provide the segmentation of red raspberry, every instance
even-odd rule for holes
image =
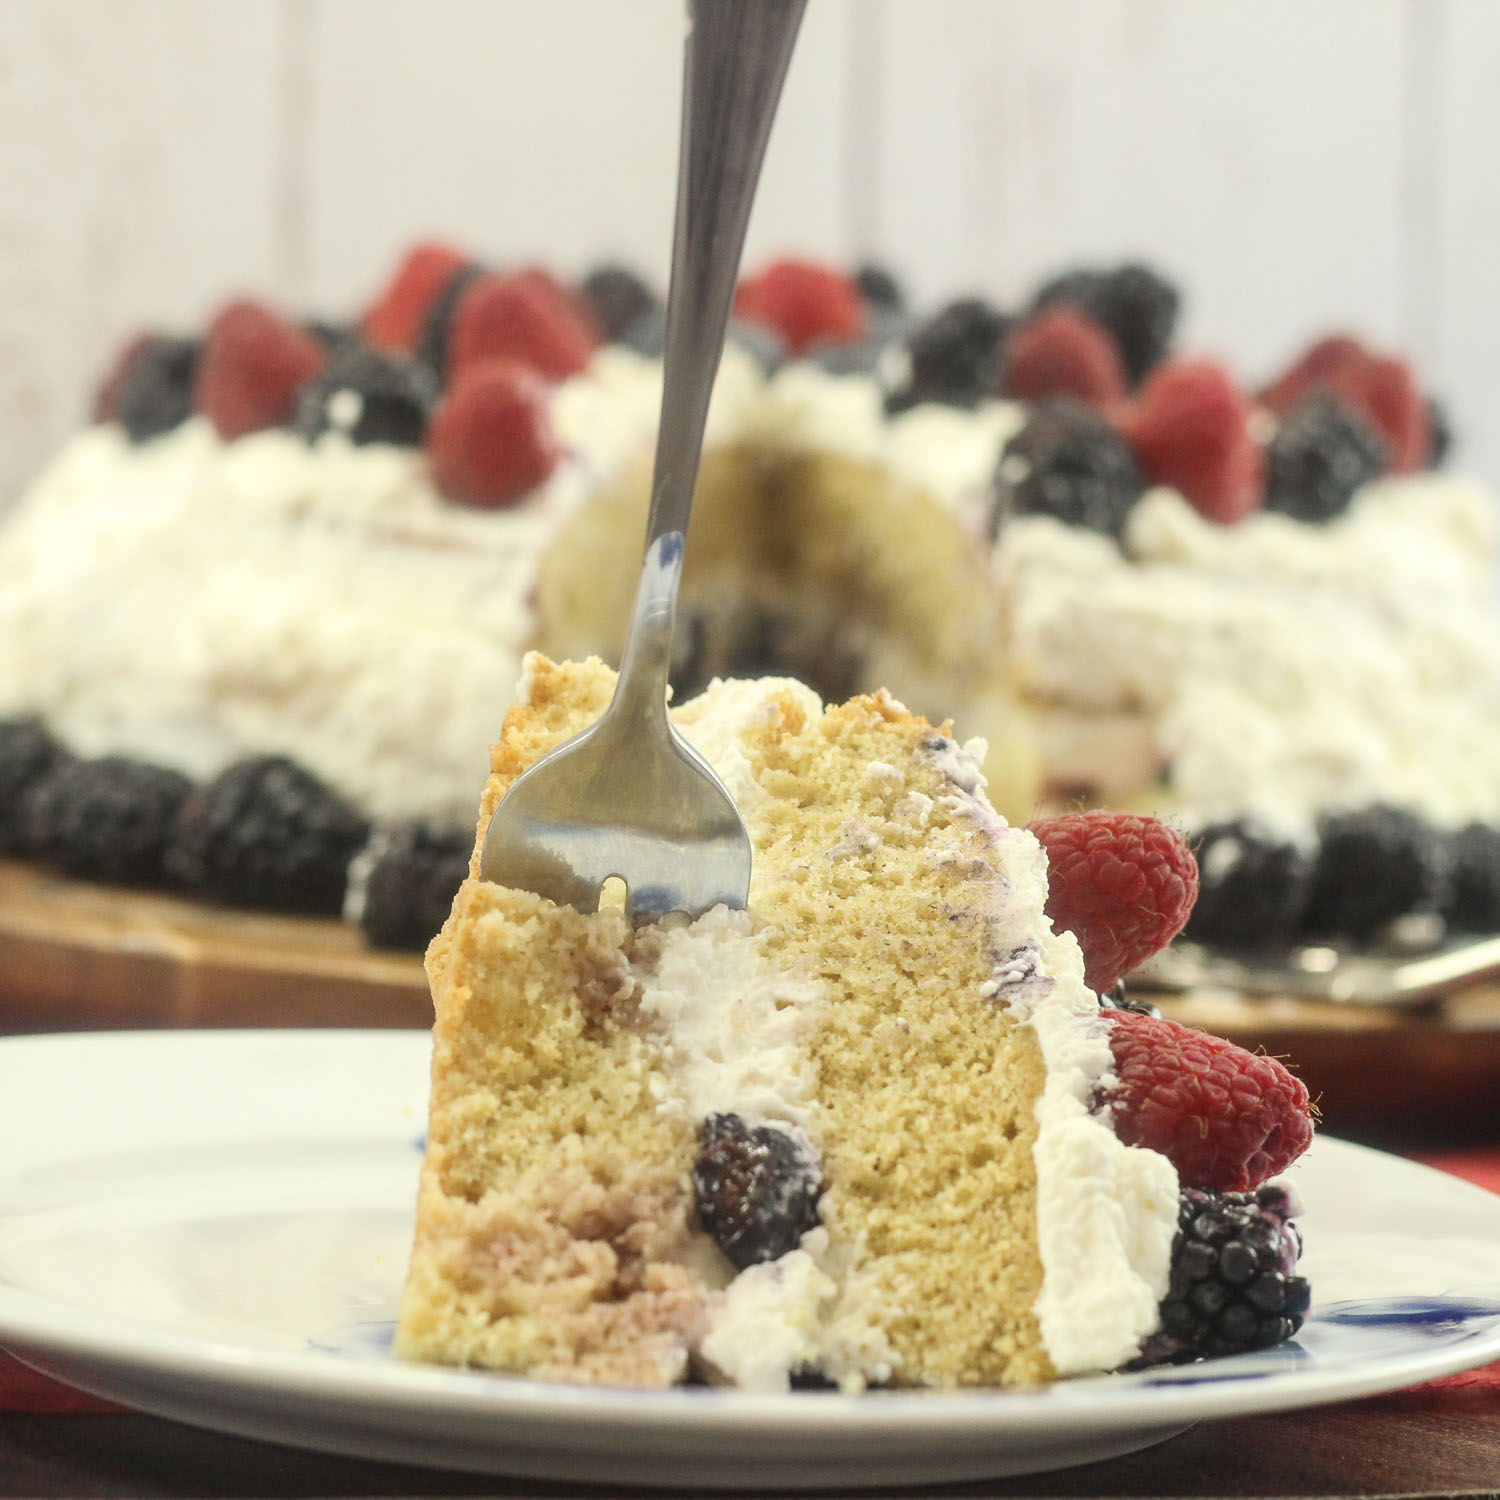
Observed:
[[[1099,323],[1072,307],[1060,303],[1033,317],[1010,336],[1005,348],[1004,394],[1018,400],[1039,400],[1050,396],[1070,395],[1104,408],[1126,396],[1128,381],[1115,342]]]
[[[432,475],[439,490],[451,499],[486,508],[501,508],[513,504],[548,478],[559,457],[550,426],[546,385],[530,367],[510,359],[473,360],[457,373],[430,423],[427,442]]]
[[[1390,447],[1389,469],[1396,473],[1414,472],[1425,465],[1431,445],[1430,421],[1427,405],[1411,371],[1403,361],[1380,355],[1348,335],[1331,335],[1317,342],[1262,394],[1262,403],[1282,415],[1304,396],[1319,388],[1327,390],[1370,424]]]
[[[1260,395],[1260,403],[1279,415],[1284,414],[1304,396],[1346,367],[1363,363],[1367,356],[1363,345],[1349,334],[1327,335],[1313,344]]]
[[[1430,421],[1426,403],[1408,366],[1399,360],[1370,355],[1362,366],[1347,367],[1331,376],[1326,383],[1331,392],[1368,421],[1390,447],[1389,467],[1392,473],[1412,473],[1424,467],[1430,447]]]
[[[756,275],[740,281],[733,309],[742,320],[769,328],[779,334],[791,355],[798,357],[817,344],[855,342],[863,336],[866,326],[865,301],[854,278],[813,263],[789,258],[779,260]]]
[[[194,388],[195,407],[209,418],[225,441],[288,423],[294,414],[297,392],[328,364],[328,352],[316,339],[259,303],[245,300],[229,303],[213,320],[204,341]]]
[[[1197,864],[1191,849],[1177,833],[1156,819],[1141,815],[1095,810],[1038,820],[1027,826],[1047,850],[1049,862],[1049,896],[1045,911],[1057,929],[1073,932],[1084,952],[1086,984],[1098,993],[1110,990],[1118,980],[1172,940],[1186,922],[1198,890]]]
[[[457,301],[451,324],[447,373],[451,376],[473,361],[497,358],[521,361],[549,380],[560,380],[586,370],[594,347],[591,331],[566,293],[556,289],[539,272],[525,271],[508,275],[489,273],[477,277]]]
[[[1285,1169],[1305,1151],[1313,1136],[1313,1119],[1306,1086],[1275,1059],[1251,1053],[1227,1040],[1167,1020],[1120,1010],[1106,1010],[1116,1081],[1105,1097],[1116,1134],[1127,1145],[1148,1147],[1170,1158],[1184,1188],[1245,1192]]]
[[[379,348],[410,353],[416,350],[428,311],[436,298],[454,274],[469,263],[468,258],[453,247],[440,243],[430,242],[416,245],[406,255],[377,301],[363,315],[361,330],[365,339]]]
[[[1263,457],[1248,428],[1252,408],[1222,366],[1206,361],[1176,361],[1159,367],[1145,382],[1136,407],[1124,424],[1124,432],[1144,473],[1153,481],[1175,487],[1207,518],[1226,524],[1239,520],[1259,506],[1263,499]]]

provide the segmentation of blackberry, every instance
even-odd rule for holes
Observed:
[[[1460,931],[1479,933],[1500,931],[1500,827],[1475,821],[1456,834],[1451,841],[1453,860],[1449,898],[1444,914],[1449,925]]]
[[[886,404],[893,413],[923,402],[934,402],[971,409],[998,392],[1002,342],[1010,320],[983,299],[971,298],[951,302],[911,334],[907,348],[911,370],[906,385],[892,395]]]
[[[367,940],[375,947],[422,951],[446,920],[458,889],[467,874],[474,841],[472,832],[434,829],[414,823],[405,823],[377,831],[358,863],[368,862],[362,877],[362,900],[358,906],[358,922]]]
[[[356,324],[310,317],[301,323],[301,328],[319,342],[330,355],[337,356],[352,346],[361,343],[360,330]]]
[[[1426,468],[1437,469],[1444,465],[1450,453],[1453,443],[1453,431],[1446,407],[1435,398],[1428,398],[1426,404],[1429,432],[1429,441]]]
[[[622,330],[616,340],[618,344],[646,358],[661,358],[665,348],[665,310],[658,307],[646,310]]]
[[[28,789],[21,802],[21,834],[26,850],[72,876],[115,884],[160,884],[165,880],[164,857],[173,822],[192,790],[190,779],[176,771],[115,754],[93,759],[61,758]]]
[[[643,315],[660,308],[662,303],[655,291],[640,277],[625,267],[609,264],[592,270],[582,282],[579,291],[597,326],[603,342],[619,342],[623,334]]]
[[[727,342],[735,345],[749,354],[758,362],[766,374],[772,374],[786,362],[787,354],[786,344],[776,332],[768,327],[732,319],[729,324],[726,335]]]
[[[1097,411],[1072,397],[1058,397],[1032,406],[1025,426],[1006,443],[997,466],[990,529],[994,537],[1008,514],[1043,514],[1120,539],[1133,505],[1145,485],[1128,444]]]
[[[887,345],[887,341],[877,338],[866,338],[853,342],[816,344],[806,352],[805,358],[829,374],[841,376],[859,375],[870,376],[876,373]]]
[[[448,373],[448,356],[452,319],[458,303],[473,282],[484,273],[485,267],[476,262],[471,262],[454,271],[431,302],[425,314],[415,350],[415,357],[434,373],[440,385],[446,384]]]
[[[1309,1283],[1293,1273],[1301,1248],[1300,1235],[1291,1220],[1292,1207],[1286,1190],[1269,1183],[1251,1193],[1213,1193],[1189,1188],[1180,1192],[1178,1230],[1173,1242],[1169,1289],[1160,1306],[1160,1327],[1145,1343],[1136,1364],[1146,1365],[1228,1355],[1271,1347],[1290,1339],[1300,1328],[1310,1300]]]
[[[1148,1002],[1133,1000],[1128,997],[1125,980],[1121,977],[1111,989],[1098,995],[1099,1005],[1104,1009],[1120,1010],[1157,1019],[1163,1017],[1160,1008]]]
[[[1282,420],[1266,452],[1266,508],[1312,523],[1328,522],[1345,512],[1356,491],[1385,470],[1389,454],[1385,444],[1368,423],[1331,394],[1319,391],[1298,402]]]
[[[1287,940],[1296,932],[1310,893],[1314,866],[1312,851],[1293,840],[1280,837],[1251,819],[1239,819],[1207,826],[1200,833],[1195,850],[1199,874],[1199,893],[1184,931],[1190,940],[1239,949]]]
[[[1069,272],[1045,284],[1033,298],[1032,313],[1060,302],[1073,305],[1107,329],[1114,339],[1131,382],[1136,385],[1167,355],[1180,307],[1179,292],[1153,270],[1136,262],[1108,271],[1080,269]]]
[[[1377,804],[1352,812],[1326,816],[1319,823],[1320,844],[1301,930],[1308,935],[1370,939],[1395,919],[1411,913],[1434,913],[1444,908],[1450,883],[1452,850],[1427,822],[1403,809]]]
[[[904,292],[899,282],[891,272],[882,266],[866,263],[857,269],[854,280],[869,309],[880,313],[898,315],[904,313],[907,305]]]
[[[264,755],[238,760],[188,800],[177,819],[167,857],[168,870],[189,887],[231,904],[300,913],[337,915],[342,909],[349,861],[367,839],[370,825],[315,777],[285,757]]]
[[[193,390],[201,347],[197,340],[160,337],[149,340],[129,363],[114,393],[113,414],[133,443],[141,443],[176,428],[193,413]]]
[[[38,717],[0,718],[0,854],[19,852],[24,848],[20,818],[21,805],[24,794],[63,758],[65,753]]]
[[[310,443],[329,430],[341,432],[354,444],[384,443],[408,447],[420,447],[438,393],[436,378],[427,366],[407,358],[356,344],[336,354],[325,371],[306,384],[299,396],[293,427]]]
[[[809,1147],[787,1131],[769,1126],[751,1126],[738,1114],[710,1114],[699,1128],[699,1151],[690,1173],[699,1228],[709,1235],[736,1269],[779,1258],[797,1247],[802,1235],[817,1225],[821,1186],[819,1166]]]

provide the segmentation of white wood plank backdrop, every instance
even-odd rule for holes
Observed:
[[[1500,0],[812,0],[751,231],[750,261],[792,248],[841,260],[872,256],[892,264],[925,301],[972,288],[1008,302],[1067,262],[1144,255],[1174,275],[1188,292],[1187,338],[1258,378],[1318,331],[1341,324],[1408,351],[1455,411],[1465,464],[1500,488],[1500,172]],[[121,336],[144,324],[192,324],[237,290],[335,312],[359,305],[410,238],[441,233],[502,260],[540,258],[570,272],[616,255],[659,277],[666,266],[676,131],[681,0],[0,0],[0,498],[13,493],[81,416],[95,372]]]

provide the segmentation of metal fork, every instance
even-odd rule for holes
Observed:
[[[636,925],[678,910],[697,917],[717,904],[743,909],[748,899],[752,849],[742,818],[718,776],[670,725],[665,708],[677,592],[710,395],[720,356],[755,186],[806,0],[690,0],[672,267],[667,303],[663,398],[643,565],[614,699],[598,721],[527,769],[503,797],[488,828],[481,858],[482,878],[594,913],[607,879],[624,881],[626,914]]]

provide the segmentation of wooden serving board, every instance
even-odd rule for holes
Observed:
[[[420,957],[369,950],[354,927],[336,920],[285,917],[229,910],[165,893],[107,888],[60,878],[23,863],[0,860],[0,1032],[179,1027],[428,1027],[432,1019],[430,997]]]
[[[111,1028],[312,1026],[427,1027],[432,1018],[422,962],[415,956],[369,950],[356,930],[340,921],[281,917],[234,911],[167,894],[113,889],[63,879],[22,863],[0,860],[0,1032]],[[1153,1000],[1169,1016],[1292,1061],[1322,1109],[1325,1125],[1334,1132],[1364,1139],[1492,1137],[1500,1130],[1500,986],[1489,981],[1414,1007],[1370,1006],[1284,997],[1251,997],[1216,988],[1156,995],[1135,987],[1133,997]]]

